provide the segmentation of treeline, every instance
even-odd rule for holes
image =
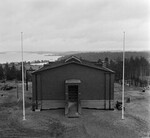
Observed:
[[[146,86],[148,82],[145,77],[146,76],[150,76],[150,62],[149,64],[150,56],[150,51],[136,52],[126,51],[125,56],[126,57],[125,62],[125,80],[129,85],[142,86]],[[74,54],[74,56],[90,61],[95,62],[99,60],[100,59],[104,61],[105,61],[107,67],[115,71],[115,81],[121,83],[122,77],[123,64],[122,57],[122,52],[88,52],[84,53],[80,53]],[[70,56],[71,55],[67,55],[67,56],[62,57],[58,60],[64,59]]]
[[[150,76],[150,63],[145,59],[147,58],[141,57],[131,57],[125,59],[125,81],[130,85],[141,86],[146,86],[148,82],[146,81],[145,76]],[[16,69],[15,64],[13,63],[11,63],[11,67],[7,62],[6,64],[2,66],[0,63],[0,80],[21,80],[22,78],[22,69],[20,65],[20,69]],[[123,62],[121,57],[120,59],[119,57],[115,60],[111,59],[107,57],[104,58],[104,59],[106,67],[107,67],[115,71],[115,81],[121,83],[122,79]],[[31,73],[28,73],[26,70],[25,73],[25,77],[29,78],[27,79],[30,80],[31,80]]]
[[[140,57],[138,57],[134,58],[132,57],[128,59],[125,59],[125,79],[126,83],[130,84],[128,85],[142,86],[140,87],[145,86],[146,86],[148,82],[146,81],[145,76],[150,76],[150,63],[143,57],[138,58]],[[116,61],[110,60],[107,58],[105,58],[105,60],[106,66],[114,71],[115,71],[115,81],[117,82],[121,82],[123,74],[122,73],[123,67],[123,63],[122,59],[118,58]]]
[[[99,59],[104,60],[106,57],[113,60],[117,60],[118,58],[122,58],[122,54],[124,54],[120,51],[121,52],[117,51],[119,52],[111,52],[107,51],[109,52],[92,52],[78,53],[72,54],[75,56],[79,58],[82,57],[83,59],[87,59],[86,60],[95,62],[96,61]],[[148,60],[150,59],[150,51],[142,51],[144,52],[140,51],[139,52],[131,51],[126,51],[125,56],[128,60],[129,59],[132,57],[134,58],[139,57],[143,57]],[[59,60],[64,59],[70,56],[71,55],[66,55],[68,56],[64,56],[60,58],[61,59]]]
[[[18,80],[18,81],[22,80],[22,66],[20,66],[20,69],[16,69],[16,68],[14,63],[11,63],[11,67],[10,64],[6,63],[3,67],[1,63],[0,66],[0,80]],[[28,74],[24,76],[26,77],[27,76],[29,81],[30,79],[31,81],[31,74],[29,74],[29,73],[25,71],[25,74]]]

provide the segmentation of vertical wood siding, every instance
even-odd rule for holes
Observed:
[[[35,101],[35,98],[37,94],[39,100],[65,100],[65,80],[72,79],[77,79],[81,80],[80,88],[81,96],[81,100],[113,100],[114,96],[114,74],[107,74],[103,71],[88,67],[72,63],[67,65],[48,70],[41,72],[36,76],[34,73],[33,78],[33,98]]]

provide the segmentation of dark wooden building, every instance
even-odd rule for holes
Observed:
[[[36,71],[32,74],[33,76],[33,110],[40,109],[47,109],[64,108],[65,110],[65,115],[69,114],[74,109],[77,115],[81,114],[81,112],[82,108],[86,108],[107,109],[112,109],[114,108],[113,104],[114,96],[114,72],[111,70],[103,66],[102,64],[98,63],[90,62],[73,56],[66,59],[52,63],[49,64]]]

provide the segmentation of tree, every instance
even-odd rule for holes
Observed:
[[[21,72],[22,74],[21,70],[17,70],[16,72],[16,76],[17,80],[21,80],[22,79],[22,75]]]
[[[10,69],[8,63],[6,63],[4,69],[4,78],[7,80],[9,80],[9,75]]]
[[[2,65],[0,63],[0,80],[4,79],[4,71]]]
[[[105,59],[106,68],[107,67],[109,66],[109,60],[107,56]]]
[[[144,78],[141,76],[149,76],[150,72],[150,65],[148,61],[143,57],[134,57],[136,58],[130,57],[130,59],[125,59],[125,80],[127,80],[130,84],[138,86],[140,85],[140,86],[144,84],[144,85],[146,84],[142,78]],[[121,58],[118,57],[116,60],[117,61],[110,60],[110,63],[108,64],[108,68],[113,69],[111,70],[115,71],[115,81],[123,80],[122,79],[122,66],[123,66]],[[106,58],[105,59],[107,62]]]
[[[14,63],[12,63],[12,67],[10,69],[9,75],[9,79],[12,80],[16,79],[16,69]]]
[[[17,80],[22,80],[22,67],[21,65],[19,70],[16,70],[16,76]]]

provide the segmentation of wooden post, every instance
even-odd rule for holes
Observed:
[[[69,85],[65,84],[65,115],[67,115],[69,111],[68,110],[68,86]]]
[[[122,119],[124,119],[124,81],[125,67],[125,32],[122,34],[124,34],[123,37],[123,72],[122,85]]]
[[[23,56],[23,32],[21,32],[21,49],[22,63],[22,91],[23,95],[22,93],[23,97],[23,120],[26,120],[25,115],[25,102],[24,89],[24,69]]]
[[[17,101],[19,97],[18,92],[18,82],[16,78],[15,82],[16,88],[16,93]]]
[[[18,88],[18,81],[16,79],[16,83],[17,95],[17,99],[19,99]]]
[[[35,88],[36,100],[36,109],[38,109],[38,99],[37,86],[37,78],[38,78],[36,74],[35,76]]]
[[[109,109],[111,109],[111,74],[109,72]]]
[[[106,111],[106,72],[104,75],[104,83],[105,81],[104,90],[104,108]]]
[[[41,98],[41,111],[42,109],[42,98],[43,100],[42,95],[42,75],[40,75],[40,86]]]
[[[78,86],[78,113],[81,114],[81,99],[79,98],[81,98],[80,85],[81,84],[77,84]]]
[[[26,69],[26,89],[28,92],[28,73]]]

